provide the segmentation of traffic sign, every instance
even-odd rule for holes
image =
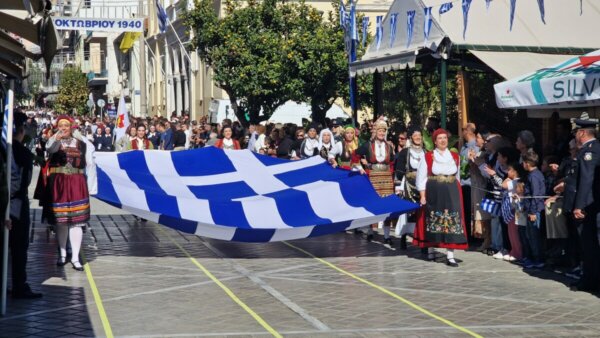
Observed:
[[[106,104],[106,102],[102,99],[98,99],[97,104],[100,108],[103,108]]]
[[[86,103],[88,108],[90,109],[94,107],[94,103],[93,100],[89,99],[91,100],[86,101],[88,102]]]

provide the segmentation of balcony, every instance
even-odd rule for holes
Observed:
[[[107,69],[103,69],[98,73],[94,73],[96,72],[91,71],[87,73],[88,87],[100,86],[108,84],[108,71]]]

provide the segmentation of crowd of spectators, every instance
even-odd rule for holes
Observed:
[[[579,144],[569,131],[569,124],[558,124],[555,141],[542,152],[532,131],[522,130],[514,141],[484,127],[469,123],[462,130],[462,148],[458,148],[458,141],[448,146],[460,154],[461,180],[470,250],[477,250],[494,258],[521,265],[526,269],[553,269],[577,280],[581,275],[581,248],[577,221],[572,217],[574,193],[565,188],[573,177]],[[323,124],[314,123],[303,126],[291,124],[257,124],[244,128],[238,121],[224,120],[218,124],[209,123],[205,118],[191,121],[188,115],[169,117],[132,118],[127,134],[117,140],[115,136],[115,120],[107,117],[103,119],[80,117],[78,121],[84,133],[99,151],[125,151],[131,149],[158,149],[175,151],[213,146],[231,149],[248,149],[254,152],[278,158],[295,160],[320,155],[335,166],[336,160],[335,145],[343,140],[345,133],[351,125],[352,120],[328,120]],[[397,154],[410,145],[406,127],[390,129],[388,140]],[[51,134],[50,118],[42,114],[27,122],[40,125],[38,148],[43,148],[44,138]],[[352,130],[361,145],[372,137],[371,122],[367,122]],[[423,131],[424,138],[439,127],[439,120],[431,118]],[[148,142],[131,145],[136,138]]]

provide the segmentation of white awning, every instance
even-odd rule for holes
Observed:
[[[538,58],[539,54],[532,54],[532,60],[525,61],[527,53],[515,53],[520,52],[543,53],[583,54],[600,47],[597,39],[592,38],[600,20],[600,9],[597,4],[597,0],[582,0],[583,12],[580,16],[579,1],[545,0],[545,25],[540,18],[538,3],[534,1],[521,1],[517,2],[512,31],[509,30],[510,0],[493,0],[487,10],[485,1],[472,1],[470,8],[466,33],[463,38],[463,13],[459,2],[454,1],[452,10],[442,15],[438,14],[440,6],[449,0],[394,0],[383,22],[384,33],[378,50],[375,41],[371,42],[365,55],[350,66],[351,73],[359,74],[396,69],[414,64],[412,54],[429,50],[436,51],[443,40],[461,50],[496,52],[499,54],[478,54],[495,65],[489,65],[504,77],[511,78],[528,70],[535,70],[537,62],[553,64],[555,60],[561,56],[542,56]],[[425,47],[423,30],[424,22],[424,9],[428,7],[432,7],[434,13],[429,41]],[[414,25],[412,42],[407,45],[406,12],[415,9]],[[398,16],[395,41],[390,46],[390,16],[396,12]],[[508,60],[511,56],[519,58],[513,66]],[[502,57],[503,52],[510,56]]]
[[[470,52],[476,56],[480,60],[506,79],[514,78],[523,74],[529,73],[547,66],[563,62],[573,57],[572,55],[550,54],[543,54],[523,52],[492,52],[471,50]]]
[[[423,49],[428,49],[433,51],[437,50],[445,35],[440,26],[433,20],[429,38],[426,43],[422,30],[424,23],[423,6],[421,0],[395,0],[391,6],[386,16],[383,20],[383,34],[379,48],[377,48],[377,44],[375,40],[369,45],[366,53],[357,61],[352,63],[350,67],[351,75],[360,74],[358,75],[374,73],[375,71],[384,72],[392,70],[403,69],[407,67],[414,67],[417,53]],[[414,18],[414,31],[410,45],[408,39],[405,20],[402,15],[406,16],[406,12],[410,10],[414,10],[416,14]],[[390,38],[390,13],[399,13],[395,38],[392,42]]]

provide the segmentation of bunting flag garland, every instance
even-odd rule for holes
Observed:
[[[486,13],[489,13],[490,3],[491,5],[492,0],[485,0],[486,2]]]
[[[427,44],[431,29],[432,23],[432,7],[426,7],[428,8],[424,8],[424,44],[427,48]]]
[[[463,39],[467,38],[466,37],[466,31],[468,23],[468,14],[472,0],[462,0],[463,18]]]
[[[365,47],[367,39],[368,34],[369,18],[370,17],[364,16],[362,22],[362,44],[363,48]]]
[[[355,2],[352,2],[350,10],[350,16],[349,20],[350,20],[351,40],[353,40],[357,41],[358,39],[358,35],[356,21],[356,6]]]
[[[540,12],[542,22],[545,24],[546,24],[545,19],[545,15],[544,0],[537,0]]]
[[[453,6],[452,2],[447,2],[449,3],[445,3],[440,6],[439,13],[440,15],[445,13],[449,11],[453,8]]]
[[[397,21],[398,13],[394,13],[390,15],[390,39],[389,43],[391,48],[395,40],[396,36]]]
[[[414,26],[414,20],[416,12],[415,10],[410,10],[412,11],[407,11],[407,42],[406,47],[408,48],[410,45],[412,41]]]
[[[347,15],[344,3],[342,2],[344,1],[340,1],[339,15],[340,25],[341,27],[345,27],[346,25],[346,19]]]
[[[376,50],[379,50],[381,43],[383,35],[383,15],[382,17],[381,15],[376,17],[376,37],[375,35],[376,43]]]
[[[516,0],[510,0],[510,31],[512,31],[514,17],[516,5]]]

